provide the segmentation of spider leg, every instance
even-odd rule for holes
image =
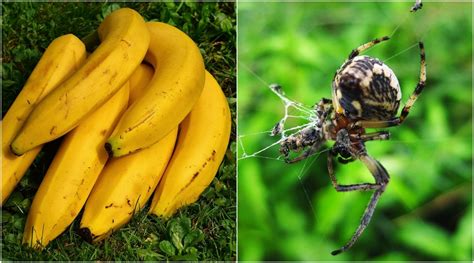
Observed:
[[[305,159],[317,152],[321,146],[323,142],[324,141],[320,141],[320,142],[314,144],[309,148],[302,153],[302,154],[297,157],[293,159],[287,158],[285,158],[285,162],[291,164],[291,163],[295,163]]]
[[[357,56],[361,53],[366,50],[383,41],[389,40],[389,36],[385,36],[381,38],[377,38],[369,42],[364,44],[353,50],[352,51],[347,59],[350,60]]]
[[[416,101],[418,97],[424,89],[426,81],[426,72],[425,53],[424,46],[423,42],[419,42],[420,54],[420,74],[419,81],[415,89],[409,98],[402,110],[400,116],[387,121],[358,121],[355,125],[366,128],[382,128],[396,126],[400,125],[405,120],[408,115],[411,108]]]
[[[376,182],[372,189],[375,189],[374,193],[373,193],[368,205],[365,210],[361,220],[360,224],[351,238],[348,243],[339,249],[338,249],[330,253],[333,255],[336,255],[345,251],[352,247],[358,239],[365,229],[369,223],[371,219],[378,201],[380,197],[383,193],[389,181],[389,176],[385,168],[376,160],[366,154],[366,153],[359,156],[359,158],[366,166],[375,178]]]
[[[345,164],[355,161],[355,159],[351,157],[349,158],[343,158],[340,156],[339,155],[337,159],[339,163],[344,164]]]
[[[338,183],[336,178],[335,175],[333,165],[333,159],[335,156],[335,154],[332,149],[328,154],[327,164],[328,168],[328,172],[332,183],[336,191],[340,192],[357,191],[366,191],[376,189],[380,188],[378,184],[368,183],[353,184],[347,185],[342,185]]]
[[[400,119],[400,123],[402,123],[409,113],[410,109],[417,99],[419,95],[423,90],[425,86],[426,78],[426,72],[425,53],[424,46],[423,42],[419,42],[420,54],[420,75],[418,84],[414,91],[409,98],[406,104],[402,110],[401,114],[399,118]]]
[[[353,137],[357,140],[361,140],[363,142],[375,140],[389,140],[390,136],[390,133],[387,131],[377,131],[379,132],[368,133],[360,135],[356,134],[350,136]]]

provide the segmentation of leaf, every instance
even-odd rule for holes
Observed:
[[[158,236],[156,234],[152,233],[145,239],[145,242],[153,243],[152,244],[157,242],[158,240]]]
[[[232,21],[224,14],[222,13],[218,13],[216,16],[216,20],[217,24],[219,24],[220,29],[225,32],[229,32],[233,27],[232,25]]]
[[[178,250],[180,254],[181,252],[184,248],[182,241],[185,235],[189,232],[191,225],[191,221],[188,217],[184,217],[177,220],[172,220],[170,224],[169,233],[173,244]]]
[[[4,224],[10,221],[12,217],[12,216],[9,212],[5,211],[2,211],[2,224]]]
[[[160,242],[159,245],[160,250],[162,251],[169,256],[174,256],[176,254],[176,250],[172,243],[167,240],[164,240]]]
[[[140,258],[141,259],[146,261],[159,260],[164,260],[165,258],[164,256],[156,252],[147,249],[143,249],[139,248],[141,249],[137,249],[137,254]]]
[[[190,254],[197,255],[198,251],[195,247],[190,247],[185,250],[187,253],[188,254]]]
[[[218,206],[225,206],[227,202],[227,199],[223,197],[215,199],[214,203]]]
[[[184,241],[184,247],[187,248],[191,247],[198,243],[204,239],[204,235],[202,231],[198,229],[190,232],[185,236]]]
[[[2,83],[3,86],[5,87],[9,87],[15,84],[16,82],[12,80],[4,80]]]
[[[216,178],[214,180],[214,186],[217,192],[219,192],[226,186],[223,183]]]
[[[31,200],[29,199],[25,199],[18,205],[25,211],[27,211],[29,208],[31,204]]]
[[[22,202],[24,198],[22,194],[18,191],[14,191],[10,196],[5,205],[5,207],[16,207],[17,205],[18,204]]]
[[[216,194],[215,189],[213,187],[209,187],[207,188],[206,188],[202,194],[202,195],[205,199],[209,199],[208,200],[213,198]]]
[[[186,255],[181,255],[173,257],[172,259],[175,261],[185,261],[198,260],[198,259],[196,254],[184,254]]]
[[[24,226],[24,224],[25,218],[17,217],[12,217],[13,221],[13,227],[18,230],[22,230]]]
[[[435,258],[442,258],[446,259],[449,258],[450,250],[451,245],[446,232],[436,226],[420,220],[416,220],[408,223],[399,229],[402,230],[398,233],[398,237],[402,243],[406,244],[409,247],[417,251],[422,252]]]
[[[467,260],[471,259],[472,251],[472,211],[468,208],[465,214],[460,221],[457,229],[453,237],[452,247],[452,251],[453,255],[452,259],[457,260]],[[472,207],[470,204],[468,207]]]
[[[102,8],[101,12],[101,16],[99,18],[100,22],[101,21],[111,13],[116,10],[119,9],[120,9],[120,5],[116,3],[114,3],[110,5],[104,5]]]
[[[14,234],[12,233],[8,233],[5,237],[6,241],[7,241],[11,243],[16,243],[16,239]]]

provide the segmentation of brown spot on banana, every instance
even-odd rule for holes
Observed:
[[[212,157],[212,161],[216,161],[215,160],[216,151],[214,149],[212,152],[211,159]]]
[[[55,130],[57,127],[58,126],[53,126],[50,131],[50,133],[49,131],[50,135],[53,135],[55,131]]]
[[[196,179],[199,174],[201,170],[200,168],[200,170],[194,173],[193,176],[189,182],[180,190],[176,196],[182,195],[181,194],[182,192],[186,190],[191,183]]]
[[[124,39],[121,39],[122,42],[126,43],[129,47],[132,46],[131,43],[130,43]]]
[[[114,72],[114,73],[111,77],[109,81],[109,85],[113,84],[112,83],[116,78],[118,74],[118,72]]]
[[[133,126],[128,128],[125,132],[126,133],[131,131],[139,126],[144,123],[155,114],[155,111],[149,111],[147,114],[140,122]]]

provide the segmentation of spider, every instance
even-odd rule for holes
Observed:
[[[315,116],[309,125],[300,131],[283,139],[280,144],[280,150],[287,163],[294,163],[305,159],[318,151],[325,141],[336,141],[329,151],[327,161],[329,176],[334,187],[338,192],[359,191],[374,191],[362,217],[360,223],[352,237],[345,245],[330,254],[336,255],[351,248],[366,228],[374,212],[377,203],[389,182],[389,174],[382,164],[368,154],[365,147],[365,142],[375,140],[389,140],[389,131],[366,132],[366,128],[386,128],[401,125],[406,118],[411,108],[424,88],[426,79],[426,71],[424,45],[419,41],[421,62],[419,82],[403,108],[399,117],[396,116],[400,105],[401,93],[398,81],[393,71],[386,65],[378,59],[367,56],[359,56],[360,53],[389,38],[389,37],[378,38],[360,46],[352,51],[347,59],[335,74],[332,84],[332,100],[325,98],[321,99],[314,107]],[[334,173],[333,160],[336,156],[339,162],[343,164],[359,160],[368,168],[375,180],[375,183],[365,183],[342,185],[338,183]],[[300,155],[293,159],[289,157],[290,152],[297,152],[304,150]],[[279,124],[277,129],[282,129]]]

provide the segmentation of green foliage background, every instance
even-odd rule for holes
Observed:
[[[235,125],[234,120],[230,144],[226,156],[218,174],[211,185],[196,203],[180,210],[169,222],[146,214],[148,207],[141,213],[135,216],[132,222],[98,245],[91,245],[82,240],[76,233],[81,215],[73,223],[70,228],[41,252],[36,252],[21,245],[22,234],[28,210],[37,189],[59,145],[59,140],[46,145],[25,176],[2,209],[1,244],[2,260],[199,260],[236,260],[236,222]],[[234,3],[93,3],[2,3],[2,117],[8,109],[46,48],[53,39],[67,33],[73,33],[81,39],[96,29],[105,16],[119,7],[130,7],[138,11],[147,21],[154,20],[168,23],[176,26],[189,35],[198,45],[204,58],[207,70],[216,77],[229,101],[233,117],[235,121],[236,91],[235,64],[236,53],[235,8]]]
[[[472,260],[472,254],[472,28],[472,3],[441,3],[425,2],[422,10],[410,14],[411,2],[397,3],[238,3],[238,96],[239,122],[238,171],[239,175],[238,238],[240,260]],[[336,257],[331,256],[330,252],[346,243],[358,225],[371,193],[363,192],[338,193],[333,189],[328,176],[325,153],[297,164],[287,165],[279,158],[277,146],[252,158],[244,158],[246,154],[251,154],[277,141],[267,133],[284,115],[282,102],[266,87],[271,83],[280,83],[287,96],[308,106],[314,105],[322,97],[331,98],[331,82],[335,72],[347,57],[352,49],[375,38],[390,35],[392,39],[369,50],[366,54],[384,60],[396,73],[402,89],[404,103],[414,89],[419,77],[419,51],[417,43],[420,39],[425,42],[427,70],[427,86],[412,109],[406,122],[399,127],[391,128],[391,141],[367,142],[368,152],[383,164],[391,176],[391,180],[366,231],[352,249]],[[336,164],[336,175],[341,183],[373,182],[371,175],[359,161],[346,165]]]

